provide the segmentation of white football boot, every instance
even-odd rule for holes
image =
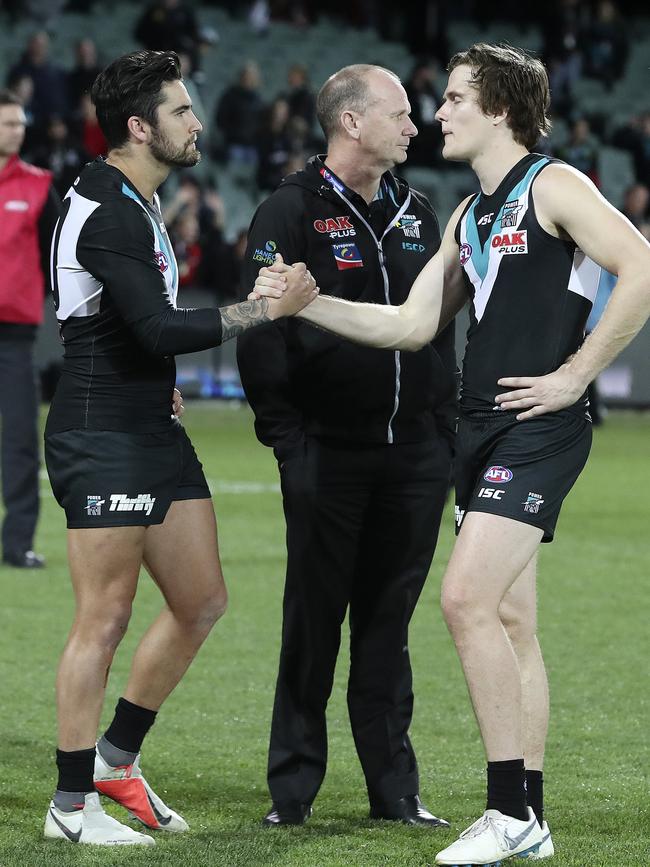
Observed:
[[[523,821],[504,814],[497,810],[486,810],[482,817],[465,830],[456,841],[436,856],[435,863],[439,865],[452,865],[456,867],[463,865],[486,865],[486,867],[498,867],[502,861],[511,858],[526,858],[538,853],[543,838],[542,831],[532,810],[528,808],[528,819]]]
[[[83,809],[67,812],[57,809],[52,800],[45,820],[44,835],[46,839],[58,839],[73,843],[107,846],[137,845],[152,846],[156,844],[152,837],[138,832],[122,824],[104,812],[100,804],[99,795],[95,792],[86,794]]]
[[[549,828],[547,822],[544,820],[542,827],[543,838],[538,853],[530,855],[531,860],[540,860],[554,856],[554,847]]]
[[[105,762],[97,748],[94,770],[94,781],[97,791],[129,810],[129,815],[151,829],[172,832],[182,832],[188,830],[188,824],[181,816],[169,808],[153,791],[144,778],[139,767],[140,753],[131,765],[112,767]]]

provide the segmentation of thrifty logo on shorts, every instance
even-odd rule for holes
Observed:
[[[111,504],[109,508],[110,511],[144,511],[147,515],[151,514],[156,498],[151,496],[149,493],[144,494],[140,493],[134,498],[130,498],[125,494],[111,494],[110,497]]]

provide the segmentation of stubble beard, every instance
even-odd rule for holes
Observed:
[[[201,153],[196,146],[194,150],[189,150],[189,144],[182,148],[175,148],[167,137],[154,128],[150,148],[151,154],[161,163],[170,167],[192,167],[199,163],[201,159]]]

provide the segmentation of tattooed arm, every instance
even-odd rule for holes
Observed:
[[[315,281],[303,263],[297,263],[290,272],[283,274],[285,289],[279,291],[275,297],[262,297],[258,299],[248,300],[220,309],[222,332],[222,343],[237,336],[252,327],[276,320],[281,317],[293,315],[315,299],[318,293]]]
[[[220,309],[222,329],[222,343],[237,336],[251,327],[272,321],[272,317],[269,314],[269,298],[262,298],[258,300],[246,301],[225,307]]]

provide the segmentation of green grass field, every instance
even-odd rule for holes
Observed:
[[[151,784],[190,821],[191,833],[178,838],[158,836],[155,850],[95,850],[41,841],[43,819],[55,780],[53,761],[55,745],[54,674],[72,616],[72,596],[66,568],[64,517],[42,479],[43,509],[36,548],[48,557],[48,569],[42,573],[0,568],[0,866],[37,867],[44,865],[223,865],[227,867],[423,867],[483,810],[484,758],[459,665],[437,605],[440,578],[452,544],[452,515],[448,508],[433,569],[413,622],[410,641],[417,704],[411,734],[419,758],[422,796],[429,807],[452,822],[450,832],[436,832],[368,821],[362,774],[354,752],[344,701],[347,654],[342,652],[329,713],[330,766],[311,821],[302,829],[266,830],[259,823],[270,802],[265,785],[266,749],[278,653],[284,562],[284,528],[275,466],[270,452],[255,442],[249,410],[222,405],[193,404],[184,418],[211,481],[218,516],[222,557],[230,593],[230,607],[185,678],[164,707],[146,743],[143,764]],[[542,551],[540,574],[540,631],[551,682],[552,717],[547,764],[547,814],[556,846],[555,867],[650,866],[649,767],[649,577],[650,415],[614,414],[596,434],[591,460],[564,508],[556,541]],[[107,722],[123,685],[133,647],[160,605],[159,593],[143,575],[131,625],[113,666],[103,722]],[[111,805],[110,812],[122,820],[126,813]]]

